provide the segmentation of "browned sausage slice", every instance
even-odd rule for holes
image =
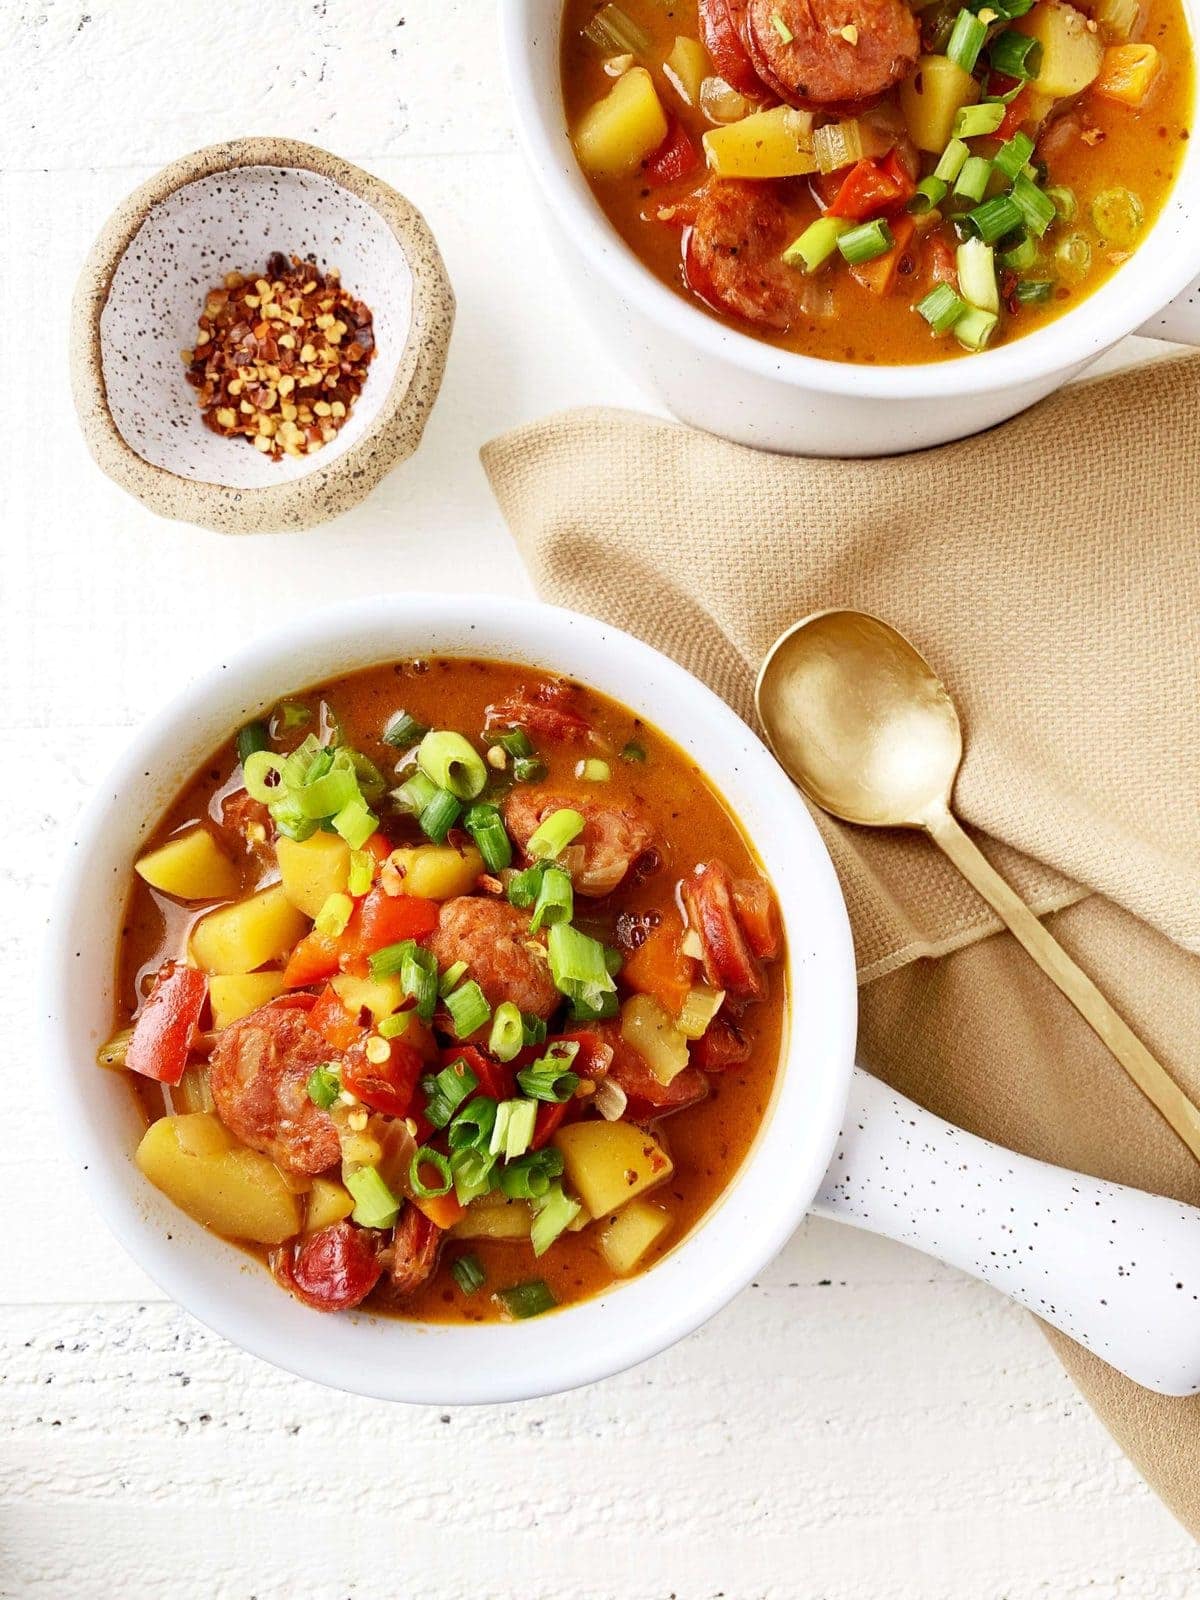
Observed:
[[[919,29],[905,0],[747,0],[744,22],[745,45],[757,72],[780,97],[795,106],[817,108],[852,105],[875,99],[899,82],[914,66],[919,52]]]
[[[343,1220],[297,1242],[291,1242],[272,1255],[272,1269],[277,1280],[297,1298],[317,1310],[332,1312],[351,1309],[361,1303],[376,1285],[382,1270],[379,1254],[379,1235]]]
[[[712,179],[702,191],[696,218],[685,243],[685,272],[690,288],[715,309],[755,325],[782,332],[787,330],[798,307],[794,273],[779,259],[790,240],[787,217],[771,182]]]
[[[530,932],[531,914],[502,901],[466,896],[445,901],[440,910],[438,926],[426,942],[443,968],[465,960],[468,978],[476,980],[492,1008],[511,1000],[521,1011],[548,1018],[562,1000],[552,979],[542,939]]]
[[[402,1298],[412,1294],[426,1283],[435,1271],[443,1236],[442,1231],[410,1201],[405,1203],[395,1227],[392,1242],[384,1251],[382,1258],[390,1276],[389,1297]]]
[[[581,852],[578,865],[572,869],[573,883],[580,894],[595,898],[606,896],[618,886],[638,858],[643,856],[653,847],[653,836],[643,817],[633,807],[608,805],[592,800],[553,795],[545,790],[519,787],[512,791],[505,805],[505,826],[523,850],[542,821],[559,809],[576,809],[585,819],[585,827],[569,848]]]
[[[211,1054],[209,1081],[217,1114],[226,1127],[245,1144],[270,1156],[278,1165],[294,1173],[311,1175],[323,1172],[340,1160],[340,1140],[332,1118],[309,1099],[306,1086],[314,1069],[331,1059],[330,1044],[308,1024],[307,1008],[297,1002],[301,997],[290,997],[262,1007],[222,1030]]]

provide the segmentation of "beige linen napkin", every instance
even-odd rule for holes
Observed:
[[[771,641],[793,619],[839,603],[877,612],[907,632],[945,680],[962,713],[968,750],[955,801],[991,859],[1013,881],[1194,1097],[1200,1092],[1200,361],[1188,357],[1072,388],[992,433],[923,454],[877,461],[815,461],[762,455],[674,425],[616,411],[576,411],[521,429],[486,446],[483,464],[541,595],[637,632],[681,661],[751,720],[753,672]],[[1200,1168],[1063,999],[975,896],[923,837],[852,829],[820,817],[853,918],[861,982],[861,1054],[878,1075],[945,1118],[1035,1156],[1200,1204]],[[1121,1445],[1190,1531],[1200,1536],[1200,1400],[1170,1400],[1143,1391],[1051,1329],[1057,1354]]]

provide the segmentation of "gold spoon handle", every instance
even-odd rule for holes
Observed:
[[[1149,1099],[1196,1158],[1200,1161],[1200,1113],[1088,976],[1077,965],[1008,883],[997,873],[948,810],[927,819],[925,826],[931,837],[974,888],[985,899],[1027,951],[1085,1019],[1145,1096]]]

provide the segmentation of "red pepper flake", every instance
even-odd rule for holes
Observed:
[[[193,350],[182,351],[187,380],[196,390],[206,426],[224,437],[243,437],[274,460],[313,453],[332,441],[347,419],[363,387],[375,349],[372,312],[343,288],[335,268],[323,274],[313,262],[276,251],[269,257],[263,277],[251,278],[232,271],[206,297]]]

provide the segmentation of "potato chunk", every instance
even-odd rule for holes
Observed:
[[[190,900],[227,899],[239,893],[240,879],[237,867],[221,850],[210,832],[201,826],[168,841],[162,846],[143,857],[135,865],[135,871],[153,888],[179,899]]]
[[[699,106],[702,84],[712,70],[705,47],[696,39],[686,36],[677,36],[672,49],[664,61],[663,72],[684,102],[691,107]]]
[[[709,167],[720,178],[768,179],[802,175],[816,171],[818,163],[813,150],[813,114],[786,106],[778,106],[769,110],[756,112],[740,120],[705,132],[703,142]]]
[[[463,1217],[448,1230],[452,1238],[462,1239],[527,1240],[530,1234],[532,1219],[530,1208],[526,1201],[510,1199],[498,1191],[472,1201]]]
[[[306,916],[315,919],[331,894],[346,892],[349,873],[350,851],[346,841],[336,834],[319,831],[306,840],[298,841],[280,837],[275,844],[284,893],[292,905]]]
[[[256,972],[212,977],[209,986],[209,996],[212,1009],[214,1029],[221,1030],[279,996],[283,991],[283,977],[281,972]]]
[[[944,55],[922,55],[917,62],[915,71],[902,82],[899,91],[900,105],[910,137],[920,150],[940,155],[951,138],[956,114],[963,106],[977,102],[981,93],[979,82]]]
[[[349,1013],[356,1018],[364,1008],[369,1012],[373,1020],[377,1022],[397,1011],[405,998],[399,976],[392,975],[377,979],[340,973],[331,980],[333,989]]]
[[[461,851],[450,845],[440,846],[431,844],[393,851],[391,859],[402,873],[402,893],[418,898],[442,901],[470,893],[483,869],[482,856],[473,845]]]
[[[1031,82],[1034,90],[1055,99],[1075,96],[1087,88],[1100,73],[1104,50],[1099,34],[1090,30],[1087,18],[1072,5],[1058,3],[1054,0],[1042,0],[1029,14],[1018,21],[1017,28],[1041,42],[1043,50],[1042,59],[1036,78]]]
[[[635,1270],[645,1255],[670,1227],[670,1218],[666,1212],[644,1200],[634,1200],[623,1207],[599,1233],[600,1249],[612,1271],[619,1276],[627,1275]]]
[[[304,1229],[305,1233],[315,1233],[349,1216],[355,1207],[354,1199],[342,1184],[329,1178],[317,1177],[312,1180],[307,1199]]]
[[[556,1133],[553,1142],[563,1156],[566,1179],[594,1218],[616,1211],[628,1201],[668,1178],[674,1169],[672,1163],[654,1136],[626,1122],[583,1121],[565,1126]]]
[[[635,994],[626,1001],[622,1009],[620,1030],[622,1039],[641,1054],[660,1083],[667,1085],[689,1065],[688,1041],[658,1000],[647,994]]]
[[[642,161],[661,145],[668,132],[667,120],[649,72],[643,67],[634,67],[619,77],[609,94],[589,108],[576,127],[574,141],[577,155],[583,170],[598,176],[622,176],[632,173]]]
[[[198,923],[191,936],[191,954],[197,966],[211,975],[246,974],[287,954],[308,929],[308,920],[288,899],[280,884],[236,903],[211,912]]]
[[[221,1236],[270,1245],[280,1244],[300,1231],[300,1204],[268,1157],[239,1145],[214,1115],[202,1113],[163,1117],[150,1125],[136,1152],[136,1163],[147,1179],[186,1213]]]

